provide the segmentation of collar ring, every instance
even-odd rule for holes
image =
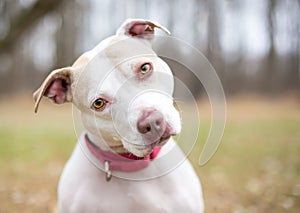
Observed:
[[[106,160],[104,163],[105,177],[105,179],[108,183],[110,181],[112,177],[112,173],[110,169],[110,162]]]

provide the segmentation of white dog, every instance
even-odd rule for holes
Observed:
[[[161,212],[176,213],[201,213],[204,208],[200,183],[190,163],[171,137],[179,133],[181,129],[180,117],[178,111],[174,108],[172,96],[174,84],[173,74],[167,64],[156,55],[151,46],[155,28],[159,28],[168,33],[167,29],[158,24],[151,21],[138,19],[129,19],[118,30],[116,34],[104,40],[92,50],[85,53],[71,66],[52,71],[34,95],[36,112],[43,96],[50,98],[56,103],[72,102],[80,112],[83,125],[85,129],[71,157],[65,167],[61,177],[58,189],[58,204],[59,212],[98,213],[155,213]]]

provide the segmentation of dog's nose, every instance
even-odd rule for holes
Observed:
[[[166,123],[164,119],[163,114],[157,110],[152,108],[147,108],[142,111],[142,115],[139,118],[137,122],[137,128],[140,133],[147,135],[153,140],[156,140],[160,138],[165,130],[166,126]]]

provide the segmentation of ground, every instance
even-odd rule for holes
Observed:
[[[221,145],[212,159],[204,167],[199,167],[197,162],[208,131],[210,114],[208,105],[200,101],[199,108],[202,115],[200,133],[197,144],[189,156],[202,182],[206,209],[206,213],[218,212],[225,213],[259,213],[268,212],[277,213],[286,212],[293,213],[300,212],[300,100],[294,97],[287,97],[268,99],[247,95],[236,98],[229,98],[227,104],[227,122]],[[33,112],[33,101],[29,95],[0,97],[0,194],[0,213],[9,212],[56,212],[56,188],[63,166],[70,155],[76,142],[76,133],[73,128],[72,111],[72,105],[57,106],[49,103],[45,100],[41,103],[40,111],[36,116]]]

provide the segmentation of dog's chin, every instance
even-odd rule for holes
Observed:
[[[153,151],[155,147],[160,146],[162,146],[166,144],[170,138],[172,136],[167,136],[169,137],[163,137],[159,139],[161,140],[154,142],[150,143],[146,145],[134,145],[129,149],[128,150],[130,153],[138,157],[142,157],[141,158],[149,156]]]
[[[139,146],[141,147],[137,147],[133,149],[132,149],[130,153],[140,158],[143,158],[148,156],[153,152],[154,146],[152,149],[152,146]]]

